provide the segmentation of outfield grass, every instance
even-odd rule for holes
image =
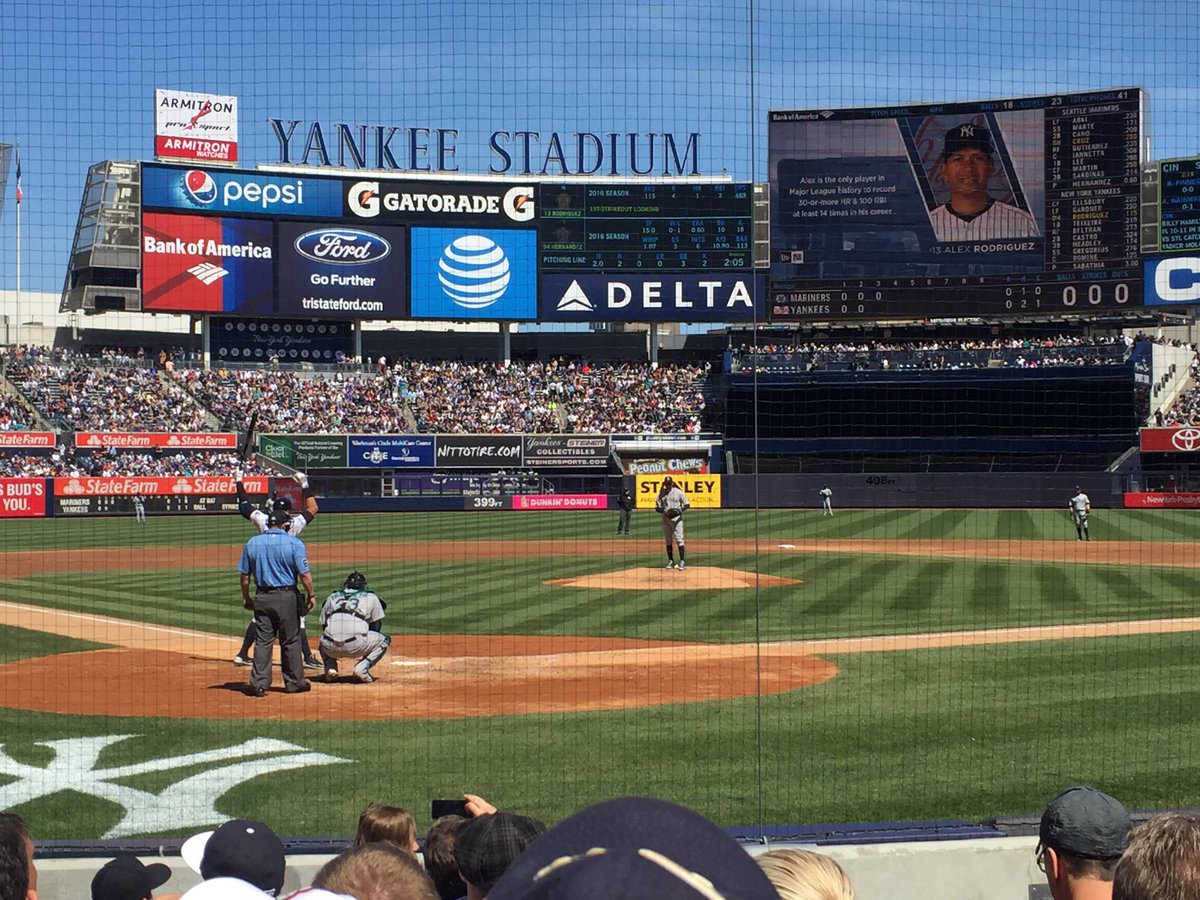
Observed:
[[[818,686],[765,697],[606,712],[398,722],[167,721],[54,715],[0,709],[6,763],[0,774],[0,799],[15,796],[17,763],[41,768],[53,755],[45,742],[99,735],[131,735],[103,749],[103,768],[226,747],[257,736],[285,741],[350,762],[275,773],[233,786],[217,803],[221,814],[265,818],[289,834],[344,834],[367,801],[379,799],[407,806],[427,825],[428,799],[470,790],[552,821],[593,799],[629,792],[675,797],[727,825],[788,823],[990,816],[1035,811],[1064,783],[1096,782],[1137,808],[1200,802],[1200,772],[1192,764],[1200,674],[1195,635],[1184,633],[835,656],[839,676]],[[723,642],[910,633],[1196,615],[1195,572],[1152,565],[1059,564],[1003,559],[997,552],[976,559],[764,552],[788,540],[953,539],[991,541],[999,552],[1007,540],[1075,540],[1065,511],[880,510],[839,512],[832,520],[806,511],[694,512],[687,521],[690,562],[802,579],[802,585],[742,591],[638,591],[549,587],[544,580],[657,564],[662,556],[655,516],[636,515],[632,545],[614,543],[615,513],[481,513],[323,516],[305,534],[321,591],[333,588],[346,566],[321,566],[323,543],[461,541],[448,561],[376,563],[365,571],[389,604],[388,629],[394,632],[592,635]],[[160,519],[62,520],[0,523],[0,543],[6,550],[112,548],[130,563],[122,572],[9,573],[0,584],[3,599],[227,634],[239,634],[245,623],[233,568],[250,526],[233,516]],[[98,838],[122,816],[116,803],[62,791],[23,806],[42,838]],[[1096,540],[1194,541],[1200,520],[1189,512],[1099,510],[1092,521]],[[177,543],[226,548],[227,566],[187,571],[151,569],[141,561]],[[85,649],[90,645],[2,628],[0,661]],[[130,771],[119,783],[159,794],[182,774]],[[472,550],[480,540],[512,541],[513,557],[482,560]],[[522,541],[564,541],[554,556],[524,558]],[[712,541],[756,539],[763,552],[724,549]]]

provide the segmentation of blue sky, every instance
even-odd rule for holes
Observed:
[[[1061,0],[945,3],[914,0],[638,2],[518,0],[489,2],[267,2],[100,0],[90,5],[12,0],[0,5],[0,140],[21,143],[26,201],[22,208],[23,290],[60,290],[87,166],[102,159],[148,159],[153,153],[153,89],[205,90],[239,96],[242,161],[249,166],[278,159],[267,117],[458,129],[461,172],[486,172],[492,160],[485,141],[494,130],[700,133],[702,173],[728,172],[737,180],[765,180],[765,122],[768,109],[879,105],[910,101],[964,100],[1134,85],[1148,89],[1153,156],[1165,158],[1200,154],[1200,0],[1085,3]],[[15,214],[11,182],[0,222],[0,290],[13,288]]]

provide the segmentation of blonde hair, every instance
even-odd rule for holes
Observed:
[[[780,849],[766,852],[755,857],[755,861],[765,873],[783,900],[854,900],[855,896],[850,880],[838,863],[829,857],[813,852],[796,849]]]
[[[393,844],[406,852],[414,853],[416,845],[416,824],[412,813],[403,808],[372,803],[361,813],[356,834],[352,846],[359,847],[372,842],[385,841]]]

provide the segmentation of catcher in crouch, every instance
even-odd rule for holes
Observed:
[[[675,483],[671,477],[667,476],[663,480],[656,502],[656,511],[662,515],[663,530],[668,561],[665,568],[685,569],[686,552],[683,523],[683,513],[691,507],[685,494]],[[679,560],[677,565],[674,556],[674,545],[678,546]]]
[[[391,638],[381,632],[381,622],[385,613],[386,605],[377,594],[367,589],[367,580],[362,573],[354,571],[347,576],[342,589],[333,591],[325,601],[320,613],[320,623],[324,629],[319,644],[319,650],[325,669],[325,682],[333,682],[338,676],[337,659],[357,659],[353,672],[358,682],[369,683],[376,680],[369,670],[387,653]]]

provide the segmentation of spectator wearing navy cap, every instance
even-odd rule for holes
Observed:
[[[1121,803],[1109,795],[1090,787],[1074,786],[1061,791],[1048,805],[1041,818],[1037,854],[1038,866],[1046,875],[1053,900],[1110,900],[1118,861],[1125,849],[1131,826],[1130,814]]]
[[[182,845],[180,852],[186,864],[206,881],[220,878],[237,879],[273,897],[277,897],[284,884],[286,864],[285,850],[281,840],[266,824],[252,820],[232,820],[211,831],[201,833],[190,838]]]
[[[635,796],[595,804],[562,821],[538,840],[505,872],[489,896],[491,900],[612,900],[780,900],[775,888],[744,848],[719,827],[696,812],[666,801]]]
[[[91,883],[91,900],[151,900],[154,890],[168,881],[172,873],[167,865],[159,863],[144,865],[134,854],[124,853],[111,860],[98,870]]]

